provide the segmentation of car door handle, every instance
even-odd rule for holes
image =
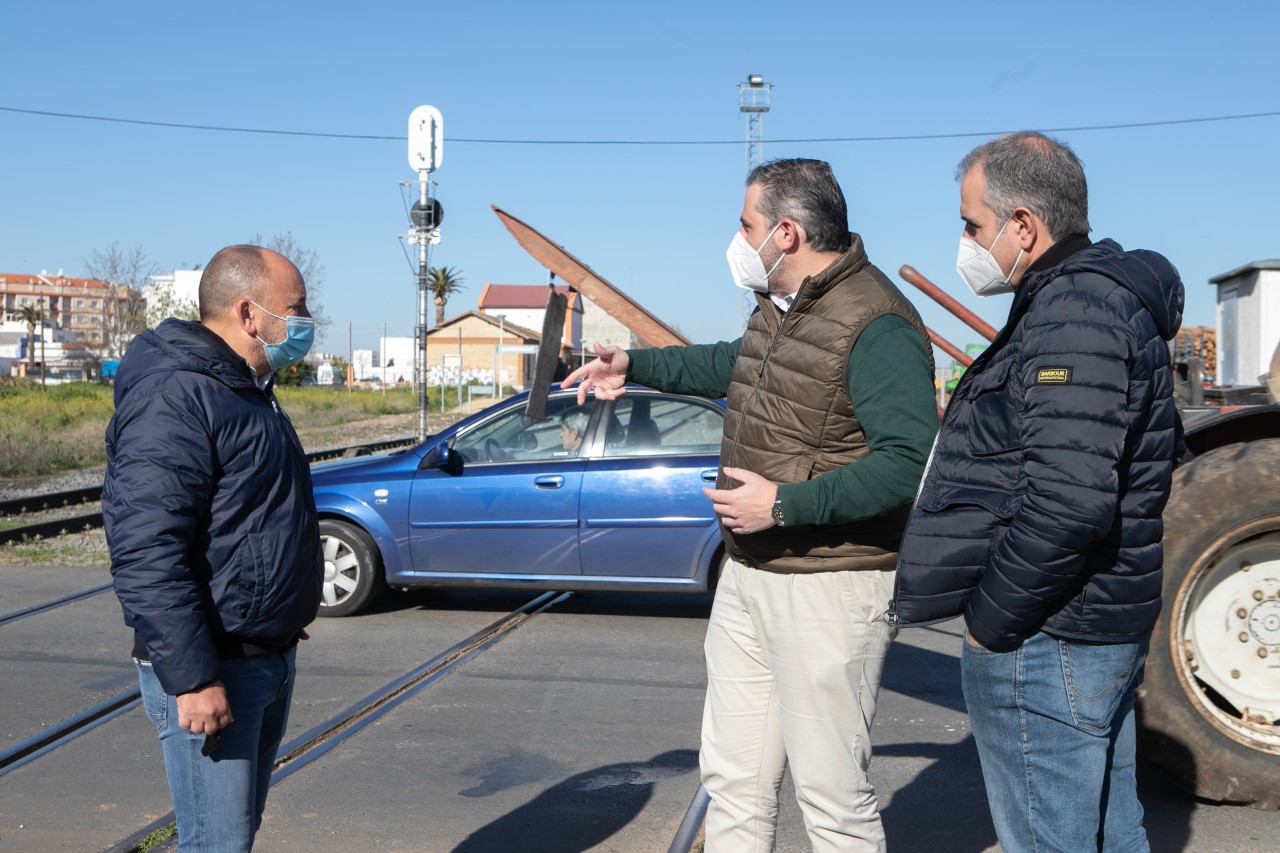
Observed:
[[[701,479],[710,482],[716,482],[718,473],[718,469],[706,469],[701,472]]]
[[[546,475],[535,478],[535,487],[542,488],[557,489],[563,486],[565,481],[563,476],[555,475]]]

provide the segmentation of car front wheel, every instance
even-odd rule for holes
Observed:
[[[324,565],[324,575],[320,616],[335,617],[355,615],[373,604],[387,589],[382,564],[375,546],[364,531],[347,522],[325,519],[319,525]]]

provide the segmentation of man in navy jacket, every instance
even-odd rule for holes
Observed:
[[[262,817],[274,758],[285,729],[293,686],[295,645],[318,612],[323,574],[317,519],[307,461],[293,428],[272,393],[272,371],[304,356],[314,333],[301,274],[285,257],[256,246],[231,246],[217,253],[201,275],[199,323],[169,319],[133,340],[117,371],[114,414],[106,433],[108,464],[102,503],[115,585],[127,624],[135,629],[134,651],[145,708],[160,736],[182,851],[249,851]]]
[[[950,402],[903,541],[890,620],[905,627],[964,615],[968,630],[962,653],[963,688],[997,833],[1004,851],[1148,850],[1136,791],[1133,696],[1142,676],[1148,638],[1161,607],[1163,512],[1181,442],[1167,342],[1180,328],[1183,288],[1175,268],[1158,253],[1124,250],[1112,240],[1090,242],[1084,169],[1070,148],[1038,133],[1015,133],[987,142],[960,163],[962,233],[957,269],[977,295],[1015,292],[1009,319],[989,348],[967,369]]]

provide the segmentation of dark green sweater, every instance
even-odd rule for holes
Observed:
[[[851,522],[875,516],[914,499],[938,425],[933,379],[924,342],[908,321],[895,315],[884,315],[868,324],[853,347],[845,373],[849,394],[868,443],[870,456],[806,482],[778,486],[786,524],[833,524]],[[741,340],[713,344],[630,350],[627,380],[662,390],[715,398],[726,396]]]

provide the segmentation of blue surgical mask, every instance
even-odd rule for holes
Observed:
[[[304,358],[310,351],[314,343],[315,331],[315,319],[308,317],[292,316],[282,317],[267,310],[257,303],[250,300],[252,304],[271,316],[286,321],[286,336],[284,340],[274,344],[266,342],[260,337],[255,336],[263,345],[268,364],[272,371],[294,364]]]

